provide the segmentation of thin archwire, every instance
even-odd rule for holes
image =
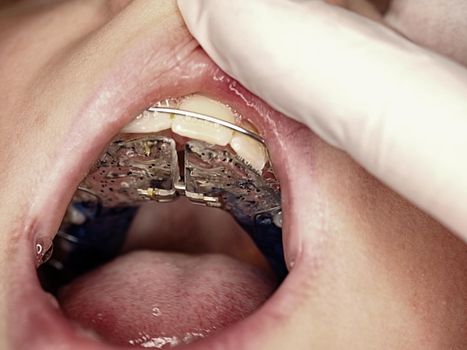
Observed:
[[[211,116],[195,112],[188,111],[180,109],[173,108],[167,107],[148,107],[147,111],[185,116],[217,124],[221,125],[225,127],[243,134],[254,139],[255,141],[259,142],[265,146],[265,142],[262,137],[255,133],[242,127],[224,120]]]

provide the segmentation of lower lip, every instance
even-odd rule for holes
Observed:
[[[170,74],[164,81],[180,81],[177,76],[192,76],[189,80],[185,78],[181,89],[180,83],[173,86],[165,86],[148,94],[140,94],[133,105],[102,105],[97,98],[78,114],[60,150],[78,150],[66,157],[57,157],[59,166],[49,184],[45,184],[35,195],[33,209],[25,217],[26,232],[17,235],[15,246],[10,250],[14,254],[5,270],[12,274],[6,280],[10,281],[10,292],[7,296],[8,333],[12,348],[19,349],[27,348],[48,349],[69,344],[74,348],[91,349],[112,349],[86,336],[66,319],[50,297],[42,291],[36,275],[33,253],[36,240],[52,240],[49,235],[40,236],[41,232],[56,232],[63,214],[76,186],[87,171],[91,161],[97,157],[102,149],[118,131],[135,115],[152,101],[198,92],[209,96],[232,106],[239,114],[253,122],[267,141],[283,190],[283,206],[285,221],[284,231],[286,256],[289,261],[295,261],[300,244],[297,230],[290,230],[291,224],[287,220],[293,201],[289,194],[290,173],[290,159],[298,159],[296,141],[291,139],[287,146],[283,145],[279,136],[291,133],[299,127],[296,123],[271,110],[266,104],[248,92],[241,86],[215,67],[201,51],[195,51],[184,69]],[[267,335],[271,322],[285,322],[270,317],[285,307],[292,308],[298,302],[293,291],[301,287],[302,282],[296,260],[295,268],[270,300],[249,318],[210,338],[202,340],[189,346],[194,349],[210,347],[231,348],[255,348],[251,341],[262,333]],[[110,117],[98,124],[92,121],[103,115]],[[81,135],[87,135],[92,142],[84,143]],[[116,80],[109,80],[103,86],[112,86]],[[198,69],[196,74],[188,74],[194,67]],[[124,111],[117,118],[115,110]],[[58,213],[55,215],[44,215],[44,213]],[[54,193],[54,199],[50,198],[50,193]],[[165,94],[159,94],[162,88]]]

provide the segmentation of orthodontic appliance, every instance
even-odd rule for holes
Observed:
[[[181,196],[185,196],[193,203],[225,210],[231,214],[242,228],[248,233],[267,260],[280,281],[288,274],[283,255],[281,197],[279,183],[275,175],[263,138],[254,132],[233,123],[213,116],[170,107],[168,102],[161,102],[148,109],[143,113],[195,119],[214,124],[220,128],[228,128],[260,144],[266,151],[267,160],[262,169],[253,166],[237,154],[229,145],[221,146],[202,141],[188,139],[183,143],[177,143],[170,133],[164,132],[137,134],[123,131],[113,139],[79,186],[69,206],[53,244],[53,251],[41,252],[43,264],[39,271],[44,276],[52,276],[58,285],[43,286],[52,291],[81,274],[113,258],[118,254],[139,206],[148,201],[165,202],[172,201]]]

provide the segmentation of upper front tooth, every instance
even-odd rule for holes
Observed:
[[[155,112],[145,111],[139,115],[131,122],[122,129],[121,133],[149,133],[158,132],[163,130],[170,129],[172,125],[172,117],[168,114]]]
[[[172,131],[183,136],[204,141],[213,144],[224,146],[230,142],[233,134],[232,130],[221,125],[193,118],[181,116],[175,116],[172,125]],[[235,122],[235,116],[230,108],[219,102],[201,95],[193,95],[184,99],[179,105],[179,109],[208,115],[233,123]]]
[[[261,143],[250,137],[245,135],[238,132],[234,132],[230,145],[237,155],[249,164],[255,169],[260,172],[264,167],[267,161],[267,153],[265,147]],[[241,126],[256,133],[252,125],[245,123]]]

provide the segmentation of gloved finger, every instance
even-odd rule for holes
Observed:
[[[390,0],[379,1],[373,0],[323,0],[330,4],[340,6],[347,9],[355,12],[363,16],[367,17],[376,21],[382,21],[382,15],[389,6]]]
[[[467,165],[463,160],[467,151],[467,70],[459,65],[417,46],[383,26],[338,7],[328,5],[320,1],[282,0],[179,0],[179,6],[190,31],[219,66],[276,109],[308,126],[329,143],[346,151],[370,172],[456,232],[467,241],[467,207],[462,202],[467,196]]]

